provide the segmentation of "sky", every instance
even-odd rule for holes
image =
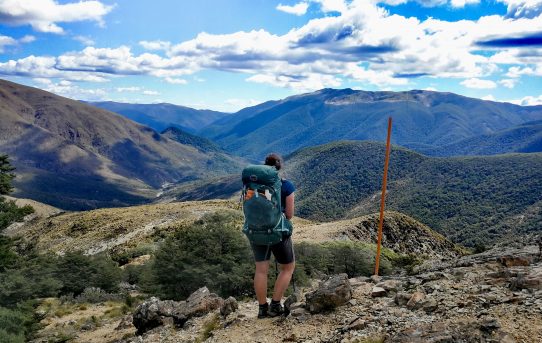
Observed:
[[[418,89],[458,93],[466,96],[525,105],[542,105],[542,0],[205,0],[199,1],[177,0],[0,0],[0,78],[36,87],[77,100],[141,103],[165,102],[197,108],[231,112],[269,100],[275,100],[324,88],[348,88],[372,91],[400,91]]]

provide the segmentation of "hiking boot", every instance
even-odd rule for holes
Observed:
[[[266,303],[262,305],[259,305],[259,309],[258,316],[259,319],[268,317],[268,311],[269,307],[268,303]]]
[[[270,317],[274,317],[282,315],[284,313],[284,309],[282,305],[278,302],[276,303],[272,302],[269,309],[268,314]]]

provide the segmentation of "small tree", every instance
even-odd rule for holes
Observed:
[[[1,195],[8,195],[13,189],[11,182],[15,176],[12,172],[15,168],[11,166],[7,155],[0,155],[0,228],[0,232],[14,222],[21,221],[25,216],[34,212],[34,209],[28,205],[21,207],[16,206],[15,201],[6,201]]]
[[[12,191],[12,187],[11,182],[15,176],[12,172],[15,168],[11,166],[7,155],[0,155],[0,195],[4,195],[8,194]]]

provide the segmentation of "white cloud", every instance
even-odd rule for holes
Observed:
[[[56,23],[84,21],[88,20],[97,22],[98,24],[103,25],[103,17],[112,10],[113,6],[107,6],[98,1],[83,1],[61,4],[54,0],[0,0],[0,23],[13,26],[31,25],[34,30],[41,32],[47,32],[59,34],[64,33],[64,30]]]
[[[120,87],[116,88],[116,91],[121,93],[126,92],[137,92],[141,91],[141,88],[139,87],[134,86],[130,87]]]
[[[327,13],[328,12],[337,12],[342,13],[347,11],[348,7],[348,6],[344,0],[311,0],[313,1],[320,4],[321,8],[322,11]]]
[[[9,46],[17,46],[21,44],[31,43],[31,42],[35,41],[35,37],[30,35],[26,35],[18,40],[12,37],[1,35],[0,36],[0,53],[4,53],[5,52],[5,48]]]
[[[17,41],[11,37],[7,36],[1,36],[0,34],[0,53],[3,53],[6,46],[12,46],[17,45]]]
[[[183,79],[167,77],[164,79],[167,83],[174,84],[180,84],[182,85],[187,84],[187,81]]]
[[[518,79],[503,79],[498,82],[498,83],[505,87],[510,89],[514,88],[518,81]]]
[[[158,41],[140,41],[139,43],[144,49],[149,50],[162,50],[166,51],[170,49],[171,45],[171,43],[166,41],[156,40]]]
[[[506,74],[507,77],[512,78],[518,78],[524,75],[529,76],[542,76],[542,63],[538,65],[531,67],[530,66],[524,67],[514,66],[509,68],[507,73]]]
[[[542,13],[542,0],[496,0],[507,5],[507,17],[514,18],[534,18],[538,16]]]
[[[452,7],[457,8],[462,8],[466,6],[467,5],[477,4],[481,1],[479,0],[451,0],[450,3]]]
[[[103,73],[89,73],[81,71],[66,70],[62,70],[57,67],[57,58],[53,57],[49,57],[35,56],[31,55],[22,59],[16,60],[10,60],[6,62],[0,63],[0,75],[23,76],[35,78],[62,78],[74,81],[104,82],[108,80]]]
[[[93,89],[83,88],[67,80],[62,80],[59,82],[54,82],[49,79],[35,78],[33,80],[37,87],[55,94],[73,99],[83,100],[88,101],[101,101],[107,99],[108,93],[106,89],[101,88]]]
[[[468,88],[483,89],[489,89],[496,88],[497,84],[494,82],[490,80],[485,80],[476,78],[472,78],[462,81],[460,84]]]
[[[36,39],[37,38],[31,35],[26,35],[20,39],[19,40],[20,43],[26,43],[24,44],[34,42]]]
[[[296,15],[299,16],[306,14],[309,4],[306,2],[301,2],[291,6],[281,4],[277,5],[276,9],[283,12]]]
[[[142,94],[150,96],[160,95],[160,93],[156,91],[148,90],[146,90],[142,92]]]
[[[523,106],[531,106],[542,105],[542,95],[538,95],[540,96],[527,96],[517,100],[510,100],[506,102],[508,102]]]
[[[91,38],[87,36],[77,35],[78,36],[74,36],[73,39],[79,42],[85,46],[91,46],[95,45],[95,41]]]
[[[487,95],[481,98],[482,100],[495,101],[496,101],[495,97],[493,95],[489,94],[490,95]]]

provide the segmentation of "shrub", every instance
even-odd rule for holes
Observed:
[[[79,252],[71,252],[59,259],[56,276],[62,283],[62,294],[72,293],[76,296],[82,293],[88,287],[98,287],[105,291],[110,293],[118,291],[118,285],[122,278],[122,272],[112,260],[104,255],[86,256]]]
[[[241,295],[252,292],[253,261],[248,243],[241,233],[241,229],[237,224],[239,215],[229,212],[204,215],[202,219],[187,227],[179,227],[173,236],[165,240],[156,253],[152,268],[153,278],[158,287],[160,295],[169,299],[180,299],[186,297],[195,290],[205,285],[212,291],[224,296]]]

